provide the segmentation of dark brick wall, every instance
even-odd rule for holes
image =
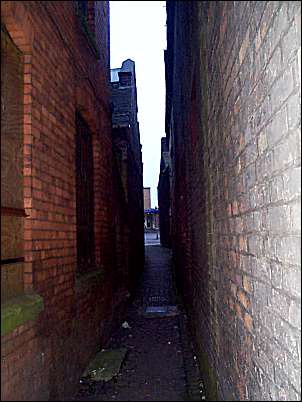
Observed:
[[[213,396],[216,392],[222,400],[301,400],[300,376],[301,354],[301,254],[300,237],[301,215],[300,209],[301,197],[301,116],[301,8],[298,2],[167,2],[167,23],[168,41],[166,58],[167,90],[167,116],[166,127],[172,160],[172,239],[177,277],[189,310],[199,352],[199,361],[206,379],[208,393]]]
[[[168,146],[166,138],[161,138],[161,155],[160,170],[158,186],[158,194],[159,216],[160,240],[162,246],[166,247],[170,247],[171,243],[170,226],[170,187],[170,158]]]
[[[138,279],[139,279],[141,270],[144,264],[144,220],[143,197],[143,179],[141,147],[133,148],[133,142],[129,139],[134,135],[136,135],[136,131],[131,128],[119,127],[112,128],[113,136],[115,163],[115,169],[117,173],[117,186],[119,190],[117,194],[117,200],[120,206],[121,213],[117,220],[124,225],[122,233],[124,241],[124,245],[127,255],[125,264],[122,264],[122,274],[124,281],[128,285],[128,289],[131,293]],[[141,163],[137,166],[137,160]],[[114,257],[118,258],[118,254]]]
[[[130,281],[129,286],[131,290],[131,285],[138,283],[141,271],[144,264],[144,217],[143,194],[143,176],[141,147],[138,142],[138,147],[134,148],[128,145],[127,167],[128,173],[128,191],[127,214],[128,219],[129,241],[128,246],[129,258],[128,256],[129,274],[128,281]],[[132,129],[130,135],[134,135]],[[140,161],[138,166],[137,161]]]
[[[56,399],[72,393],[74,385],[78,380],[89,360],[105,343],[110,334],[116,312],[120,312],[127,295],[126,284],[116,274],[117,260],[113,257],[117,246],[121,251],[119,263],[123,265],[128,263],[127,247],[122,238],[116,236],[116,216],[125,220],[125,212],[118,201],[118,190],[112,149],[111,116],[109,106],[109,59],[108,37],[109,17],[108,2],[89,2],[90,16],[94,4],[96,38],[103,38],[97,53],[76,12],[75,2],[3,1],[1,5],[1,19],[15,44],[22,53],[24,64],[24,207],[28,216],[24,223],[24,246],[25,250],[24,285],[26,292],[35,291],[44,298],[44,308],[37,321],[24,324],[2,338],[2,362],[1,395],[3,400],[43,400]],[[76,279],[77,268],[75,166],[75,112],[79,111],[91,130],[93,139],[94,191],[94,219],[96,272]]]
[[[125,225],[124,236],[127,253],[127,259],[126,270],[123,274],[130,290],[139,278],[140,271],[144,263],[144,216],[143,193],[143,169],[139,125],[137,119],[137,90],[136,85],[135,62],[129,59],[122,62],[121,68],[113,70],[111,86],[112,126],[113,144],[114,154],[118,179],[119,190],[118,198],[121,205],[120,210],[124,212],[121,217]]]

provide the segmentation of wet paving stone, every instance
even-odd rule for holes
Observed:
[[[170,250],[157,245],[145,247],[145,268],[142,278],[141,285],[125,319],[126,323],[115,332],[109,343],[108,348],[127,348],[127,354],[118,375],[109,381],[88,382],[80,384],[77,394],[72,400],[117,401],[192,401],[205,400],[199,372],[192,348],[190,336],[187,329],[186,316],[181,305],[177,305],[171,270],[171,254]],[[146,317],[146,311],[154,312],[152,317]],[[161,313],[156,315],[156,309]],[[174,314],[164,314],[170,312]]]

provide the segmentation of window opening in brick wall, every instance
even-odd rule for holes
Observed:
[[[23,190],[23,116],[24,112],[23,107],[23,86],[24,80],[23,55],[15,45],[3,26],[1,29],[1,301],[5,301],[13,297],[18,296],[24,292],[23,280],[24,244],[23,228],[25,216]]]
[[[93,160],[92,135],[87,124],[83,119],[79,113],[76,116],[76,194],[77,228],[77,248],[78,270],[79,273],[84,273],[93,269],[95,261],[94,254],[94,202],[93,179]]]
[[[91,2],[85,1],[76,1],[76,10],[78,17],[80,21],[80,24],[82,31],[86,37],[89,44],[91,48],[95,54],[98,59],[99,57],[98,51],[95,37],[95,32],[94,9],[94,2],[90,1]]]
[[[88,10],[88,2],[87,0],[85,1],[77,1],[77,4],[79,12],[81,12],[83,16],[87,18]]]

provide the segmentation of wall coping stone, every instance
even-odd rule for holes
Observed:
[[[40,312],[44,309],[44,304],[43,299],[40,295],[33,293],[29,294],[25,294],[21,296],[11,299],[6,302],[1,304],[1,336],[5,335],[26,322],[31,320],[35,320],[38,316]]]

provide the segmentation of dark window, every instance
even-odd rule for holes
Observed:
[[[78,113],[76,116],[76,192],[77,218],[77,247],[78,271],[82,273],[92,269],[94,265],[94,210],[93,173],[93,162],[92,139],[91,133],[86,123]]]
[[[95,54],[98,60],[99,56],[98,49],[96,44],[95,31],[94,6],[95,8],[94,2],[82,1],[76,1],[76,11],[82,32],[85,36],[88,42],[90,47]]]
[[[16,47],[3,26],[1,30],[1,300],[5,300],[19,295],[23,293],[23,263],[24,259],[23,232],[23,222],[25,214],[24,208],[23,189],[23,71],[24,73],[22,55]]]
[[[88,2],[86,1],[77,1],[77,4],[79,12],[85,17],[87,18],[88,10]]]
[[[131,72],[120,72],[118,73],[119,77],[119,80],[120,86],[124,87],[127,86],[131,86],[132,74]]]

